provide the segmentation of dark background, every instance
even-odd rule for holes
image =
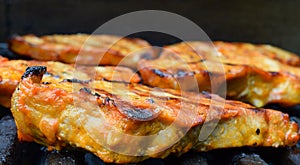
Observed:
[[[132,1],[124,0],[115,0],[111,1],[107,0],[29,0],[0,0],[0,42],[5,42],[13,34],[21,34],[33,33],[37,35],[59,33],[75,33],[80,32],[91,33],[98,27],[107,21],[117,16],[133,11],[149,9],[165,10],[179,14],[193,21],[201,27],[209,36],[213,40],[236,41],[241,41],[257,43],[267,43],[275,45],[300,54],[300,1],[296,0],[291,0],[281,1],[277,0],[273,1],[262,1],[254,0],[250,1],[226,0],[194,0],[156,1],[136,0]],[[159,36],[151,35],[140,36],[155,44],[160,45],[171,43],[175,41],[164,38],[158,41]]]

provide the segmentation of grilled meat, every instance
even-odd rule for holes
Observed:
[[[86,149],[99,157],[106,162],[125,163],[138,162],[151,157],[163,158],[172,153],[179,155],[190,150],[205,151],[221,148],[248,146],[288,146],[295,145],[299,138],[298,125],[290,120],[288,115],[278,111],[267,109],[259,109],[244,103],[236,101],[225,101],[224,107],[215,105],[222,105],[222,99],[215,95],[205,93],[201,94],[182,92],[177,90],[152,88],[136,83],[129,83],[111,82],[100,80],[94,80],[86,83],[80,80],[73,82],[56,79],[51,76],[43,75],[46,71],[46,67],[29,67],[22,77],[22,79],[12,97],[12,106],[11,110],[15,119],[18,130],[19,139],[25,141],[33,141],[59,149],[65,146],[70,145]],[[205,141],[198,140],[201,128],[205,121],[209,123],[219,122],[217,126]],[[211,106],[215,108],[214,115],[207,115],[212,111]],[[144,136],[153,138],[144,140]]]
[[[46,66],[49,68],[47,74],[48,75],[57,78],[62,78],[67,80],[71,80],[75,77],[78,76],[87,80],[91,77],[91,78],[99,80],[99,79],[103,79],[111,81],[134,82],[139,82],[141,78],[130,69],[123,67],[97,67],[77,66],[75,67],[71,65],[65,64],[58,62],[51,62],[37,61],[31,60],[33,61],[17,60],[9,60],[6,58],[0,56],[0,100],[0,105],[7,107],[10,107],[11,98],[12,94],[20,80],[21,77],[27,67],[32,66]]]
[[[150,59],[155,57],[155,55],[149,44],[145,41],[140,39],[136,39],[122,38],[117,36],[107,35],[97,35],[78,34],[74,35],[51,35],[39,37],[32,35],[18,36],[11,39],[9,47],[12,51],[21,55],[30,57],[37,60],[46,60],[59,61],[67,63],[72,63],[92,65],[120,65],[127,66],[132,68],[136,68],[137,62],[141,59],[146,58]]]
[[[214,42],[214,46],[204,42],[188,42],[167,46],[159,59],[153,60],[141,60],[138,67],[144,83],[153,86],[176,89],[189,90],[204,90],[211,91],[211,81],[218,82],[214,89],[226,84],[227,90],[227,97],[248,102],[258,107],[261,107],[269,103],[275,103],[287,106],[295,105],[300,103],[300,68],[292,65],[299,65],[299,57],[293,54],[280,49],[266,45],[257,45],[237,43]],[[190,82],[195,79],[197,80],[194,85]]]
[[[195,61],[206,59],[210,57],[214,51],[215,48],[223,56],[221,59],[222,61],[231,63],[240,64],[245,64],[253,66],[253,65],[260,68],[265,64],[267,64],[266,67],[272,64],[268,64],[268,59],[272,59],[291,66],[300,66],[300,57],[295,54],[279,48],[269,45],[256,45],[248,43],[235,43],[225,42],[219,41],[213,42],[213,46],[205,42],[192,41],[190,42],[184,42],[171,45],[165,47],[168,51],[164,51],[162,56],[170,55],[170,51],[174,52],[171,55],[175,52],[177,56],[190,62]],[[261,63],[256,63],[254,62],[256,58],[262,59]],[[198,56],[201,55],[201,57]]]

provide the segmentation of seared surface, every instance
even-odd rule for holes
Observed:
[[[10,48],[13,52],[39,60],[44,60],[61,61],[67,63],[73,63],[91,65],[120,65],[127,66],[132,68],[136,68],[137,62],[141,59],[145,58],[150,59],[155,57],[154,53],[149,43],[143,40],[139,39],[122,38],[117,36],[107,35],[96,35],[78,34],[73,35],[52,35],[39,37],[32,35],[18,36],[11,39],[10,44]]]
[[[179,155],[190,150],[205,151],[221,148],[248,146],[270,146],[274,147],[295,145],[299,139],[298,128],[297,124],[289,121],[288,115],[281,112],[267,109],[258,109],[247,104],[235,101],[226,101],[223,108],[217,108],[220,120],[217,126],[205,141],[198,141],[200,129],[206,119],[210,122],[214,122],[218,117],[206,118],[210,111],[211,98],[216,98],[214,105],[219,105],[221,99],[217,96],[208,94],[182,93],[176,90],[151,88],[135,83],[130,84],[102,81],[76,82],[64,81],[48,75],[41,76],[45,68],[34,68],[42,73],[30,74],[26,73],[13,95],[11,109],[17,124],[19,139],[23,141],[33,141],[59,149],[67,145],[77,146],[92,152],[106,162],[127,163],[141,161],[150,157],[165,157],[172,153]],[[122,134],[140,136],[154,135],[162,133],[171,123],[175,126],[168,130],[166,136],[158,136],[145,144],[138,140],[122,136]],[[138,157],[125,155],[109,150],[113,148],[124,149],[130,153],[136,147],[142,146],[137,151]],[[172,142],[174,138],[179,140],[164,151],[157,153],[166,143]],[[110,127],[120,131],[115,134],[111,134]],[[187,132],[181,131],[193,127]],[[155,144],[151,149],[147,146]],[[132,147],[125,145],[130,143]],[[107,143],[104,147],[103,141]],[[47,84],[42,82],[52,82]],[[100,122],[105,120],[107,123]]]
[[[141,78],[130,69],[123,67],[96,67],[74,66],[57,62],[50,62],[38,61],[30,60],[32,61],[20,60],[9,60],[6,58],[0,56],[0,105],[7,107],[10,107],[11,97],[12,94],[20,80],[21,77],[27,67],[32,66],[47,66],[49,71],[45,74],[51,75],[59,79],[65,79],[70,81],[78,76],[88,81],[90,77],[91,78],[98,80],[104,79],[110,81],[135,82],[139,82]],[[84,70],[84,73],[80,72]]]
[[[153,60],[142,60],[139,64],[139,69],[144,83],[153,86],[176,89],[187,90],[205,90],[211,92],[211,82],[218,84],[214,87],[217,92],[219,87],[223,85],[227,87],[227,97],[248,102],[258,107],[271,103],[275,103],[287,106],[295,105],[300,103],[300,68],[292,65],[299,65],[299,57],[293,54],[277,48],[266,45],[255,45],[243,43],[234,43],[214,42],[215,47],[204,42],[188,42],[167,46],[159,59]],[[196,80],[194,84],[192,82]]]

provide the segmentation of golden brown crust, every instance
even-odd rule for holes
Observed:
[[[39,37],[33,35],[17,36],[11,39],[9,43],[9,46],[12,51],[21,55],[30,57],[37,60],[46,60],[59,61],[67,63],[73,63],[91,65],[118,65],[127,66],[132,68],[136,68],[137,63],[139,60],[144,58],[151,59],[156,56],[149,43],[143,40],[139,39],[122,38],[117,36],[107,35],[97,35],[77,34],[75,35],[51,35]]]
[[[226,81],[227,91],[227,96],[230,98],[246,101],[256,106],[260,107],[270,103],[276,103],[288,106],[294,105],[300,103],[300,68],[284,64],[284,60],[288,64],[290,60],[300,58],[293,55],[286,55],[283,59],[283,55],[277,55],[272,52],[265,50],[265,46],[255,46],[250,44],[215,42],[214,44],[216,49],[212,46],[204,42],[188,42],[172,45],[166,47],[166,51],[163,52],[159,59],[153,60],[141,60],[138,67],[145,84],[166,88],[190,90],[202,90],[211,91],[211,80],[209,73],[219,78],[217,83],[222,86]],[[218,50],[219,55],[217,62],[210,58],[212,54]],[[194,84],[192,83],[194,78],[197,80]],[[273,60],[270,56],[276,56]],[[207,66],[211,66],[209,69]]]
[[[297,55],[293,53],[271,45],[266,44],[262,44],[256,45],[248,43],[236,43],[238,42],[231,43],[219,41],[213,43],[222,54],[226,54],[225,52],[223,53],[222,51],[228,51],[235,52],[235,54],[241,54],[244,56],[253,56],[253,54],[260,54],[269,58],[272,59],[276,60],[284,64],[290,65],[293,66],[300,66],[300,57]]]
[[[68,144],[83,148],[94,153],[106,162],[125,163],[138,162],[151,157],[159,157],[163,158],[172,153],[179,155],[189,150],[204,151],[220,148],[247,146],[271,146],[275,147],[295,145],[299,138],[298,127],[295,122],[290,122],[288,115],[281,112],[267,109],[259,109],[244,103],[236,101],[225,101],[224,108],[217,108],[220,119],[217,127],[205,141],[198,141],[200,130],[210,110],[211,98],[216,98],[214,105],[222,105],[220,97],[206,93],[202,94],[180,92],[179,90],[150,88],[140,84],[128,84],[95,80],[87,83],[83,82],[73,82],[58,80],[50,76],[41,76],[44,68],[38,67],[30,69],[30,74],[26,73],[13,95],[11,109],[17,124],[19,139],[26,141],[34,141],[49,146],[61,148]],[[107,125],[112,126],[123,134],[141,136],[154,135],[165,129],[172,123],[181,128],[193,126],[180,140],[167,149],[158,153],[148,155],[134,156],[124,155],[110,150],[96,140],[102,137],[108,140],[110,147],[117,148],[132,141],[117,134],[111,135],[105,124],[95,121],[104,121],[108,122]],[[164,145],[166,137],[160,137],[147,142],[151,144]],[[171,130],[168,134],[168,139],[178,136],[184,132]],[[147,153],[148,147],[141,147],[139,152]],[[218,119],[215,115],[207,121],[212,122]],[[89,119],[93,119],[91,124],[86,127]],[[133,141],[138,146],[141,141]],[[158,148],[150,148],[154,152]],[[44,81],[52,83],[45,85]],[[132,150],[127,145],[127,150]]]
[[[11,96],[16,87],[19,82],[22,75],[27,67],[32,66],[48,66],[48,74],[58,78],[71,79],[75,76],[83,76],[86,80],[91,79],[96,79],[98,80],[103,79],[113,81],[128,82],[126,83],[132,82],[136,83],[140,81],[140,77],[135,73],[131,69],[123,67],[99,67],[78,66],[77,65],[75,69],[74,66],[57,62],[52,62],[38,61],[30,60],[32,61],[20,60],[9,60],[1,56],[0,57],[0,75],[1,79],[0,88],[0,105],[7,107],[10,107]],[[84,75],[81,74],[83,71]]]

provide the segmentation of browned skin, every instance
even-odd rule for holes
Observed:
[[[86,83],[78,80],[74,83],[55,78],[50,75],[43,75],[46,71],[46,67],[32,67],[25,72],[19,85],[12,96],[12,112],[17,125],[19,139],[23,141],[33,141],[59,149],[67,145],[71,145],[85,149],[93,153],[106,162],[125,163],[138,162],[151,157],[163,158],[172,153],[180,155],[190,150],[205,151],[221,148],[248,146],[270,146],[274,147],[295,145],[299,138],[298,125],[290,120],[288,115],[278,111],[267,109],[259,109],[244,103],[226,100],[223,108],[218,108],[217,115],[208,119],[207,115],[210,111],[211,98],[216,98],[214,105],[220,105],[222,99],[216,95],[181,92],[177,90],[151,88],[137,83],[127,84],[97,80]],[[156,135],[167,128],[172,123],[175,127],[171,127],[166,137],[158,137],[148,141],[140,147],[142,141],[124,138],[120,133],[138,136]],[[205,141],[198,141],[199,133],[204,121],[215,122],[219,114],[220,120],[217,126]],[[120,154],[112,151],[102,145],[98,140],[102,141],[106,140],[109,147],[115,148],[123,148],[129,151],[139,146],[138,157]],[[161,145],[167,143],[174,137],[181,139],[165,150],[147,155],[142,155],[150,151],[157,151]],[[111,135],[106,126],[114,127],[120,134]],[[190,126],[193,127],[186,133],[179,131]],[[147,148],[151,144],[158,144],[153,148]],[[90,125],[86,125],[90,120],[95,121]],[[133,145],[127,146],[125,146],[133,141]],[[107,121],[106,125],[100,121]],[[42,82],[52,82],[47,84]],[[176,131],[176,127],[181,128]]]
[[[72,35],[51,35],[39,37],[33,35],[17,36],[11,39],[9,43],[9,46],[12,51],[21,55],[30,57],[37,60],[43,60],[60,61],[66,63],[73,63],[91,65],[121,65],[136,68],[138,60],[145,58],[150,59],[156,57],[149,43],[143,40],[139,39],[122,38],[117,36],[107,35],[97,35],[77,34]]]
[[[20,80],[21,77],[27,67],[32,66],[46,66],[49,68],[47,72],[58,78],[71,79],[77,76],[84,77],[87,81],[90,77],[98,80],[103,79],[111,81],[134,82],[136,83],[140,81],[140,77],[136,74],[130,69],[123,67],[85,67],[83,66],[74,68],[72,65],[65,64],[58,62],[50,62],[38,61],[30,60],[32,61],[18,60],[10,60],[1,56],[0,57],[0,105],[6,107],[10,107],[11,98],[12,94]],[[78,71],[84,71],[84,74],[81,72]]]
[[[226,82],[227,94],[228,98],[236,99],[248,102],[258,107],[261,107],[269,103],[275,103],[287,106],[295,105],[300,103],[300,68],[291,65],[298,65],[299,57],[293,54],[280,49],[266,45],[257,45],[238,43],[234,43],[214,42],[214,47],[204,42],[188,42],[167,46],[165,51],[162,54],[159,59],[153,60],[142,60],[139,64],[139,69],[144,83],[153,86],[176,89],[191,90],[204,90],[211,91],[211,81],[209,73],[215,77],[214,82],[217,82],[217,88]],[[217,51],[219,54],[218,58],[213,53]],[[195,79],[195,83],[191,83]]]
[[[238,55],[245,56],[257,56],[256,54],[262,55],[268,57],[268,58],[276,60],[284,64],[290,65],[293,66],[300,66],[300,57],[296,54],[293,53],[274,46],[268,45],[258,45],[247,43],[231,43],[218,41],[213,43],[215,44],[215,45],[218,50],[223,54],[228,55],[231,53]]]

